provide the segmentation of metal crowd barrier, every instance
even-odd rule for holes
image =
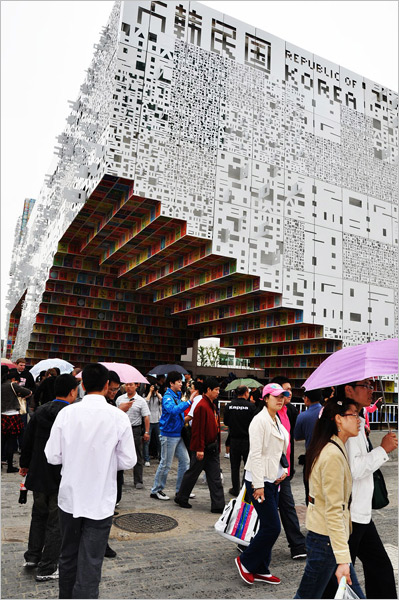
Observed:
[[[386,408],[381,409],[377,409],[374,413],[369,413],[369,418],[370,424],[372,423],[379,424],[381,421],[381,411],[382,413],[382,423],[387,423],[397,426],[398,422],[398,404],[387,404]],[[302,403],[292,403],[297,408],[299,412],[306,410],[306,406]]]
[[[389,423],[397,426],[398,422],[398,405],[393,405],[387,404],[386,409],[384,408],[377,409],[374,413],[369,413],[369,420],[370,424],[373,423],[380,424],[382,416],[382,423]]]
[[[381,421],[381,411],[382,409],[382,423],[388,423],[396,429],[398,428],[398,405],[394,404],[387,404],[386,408],[378,409],[373,413],[369,413],[369,418],[370,424],[379,424]],[[230,403],[230,400],[224,399],[219,399],[219,404],[221,417],[221,421],[223,424],[223,418],[225,406]],[[298,410],[300,412],[306,410],[306,407],[304,403],[292,403]]]

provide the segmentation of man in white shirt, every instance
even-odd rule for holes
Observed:
[[[59,598],[98,598],[102,564],[112,522],[117,492],[116,476],[117,470],[130,469],[136,464],[136,454],[129,420],[123,412],[108,404],[105,399],[108,388],[108,371],[102,364],[94,363],[85,367],[82,374],[83,384],[86,394],[80,403],[69,406],[58,414],[45,449],[48,463],[62,465],[58,502],[62,543],[59,561]]]
[[[365,420],[361,417],[361,428],[358,436],[349,439],[346,443],[346,447],[353,481],[352,492],[352,502],[350,508],[352,524],[352,532],[349,538],[349,546],[353,566],[357,557],[363,564],[366,597],[376,599],[388,599],[397,598],[395,578],[391,562],[372,519],[372,500],[374,488],[373,473],[389,460],[388,454],[398,447],[398,441],[395,433],[388,433],[381,439],[381,445],[373,449],[365,433]],[[371,381],[367,379],[363,379],[344,385],[337,386],[335,392],[338,398],[345,397],[355,401],[359,409],[370,406],[374,387]],[[336,579],[333,575],[324,594],[324,598],[333,598],[337,587]]]
[[[145,399],[136,392],[139,384],[132,382],[125,383],[126,393],[120,396],[116,401],[116,406],[128,415],[131,424],[137,458],[137,461],[133,471],[134,484],[137,489],[143,489],[143,467],[144,463],[143,452],[143,438],[146,443],[150,438],[150,412],[148,404]],[[142,420],[144,419],[145,432],[143,437],[142,430]]]
[[[365,579],[365,590],[367,598],[397,598],[395,580],[392,565],[372,520],[372,499],[374,487],[373,474],[382,464],[389,460],[387,455],[398,447],[398,441],[395,433],[389,433],[384,436],[379,447],[372,449],[365,434],[363,417],[361,423],[361,429],[354,444],[350,439],[346,444],[353,481],[351,512],[352,528],[349,544],[353,565],[357,556],[363,564]],[[345,397],[355,400],[360,409],[370,405],[372,400],[373,383],[365,379],[345,385]]]

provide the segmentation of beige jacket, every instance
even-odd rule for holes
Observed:
[[[286,452],[289,440],[289,434],[276,416],[278,423],[278,427],[274,422],[269,413],[265,406],[262,411],[255,416],[251,422],[249,428],[249,434],[250,448],[248,458],[244,468],[252,473],[252,482],[254,489],[264,487],[264,479],[276,480],[277,476],[281,455]],[[287,468],[283,471],[287,474]]]
[[[310,502],[307,510],[306,525],[308,530],[319,534],[329,536],[332,549],[338,564],[351,562],[348,541],[351,530],[350,510],[348,504],[352,488],[352,478],[347,458],[347,454],[345,446],[335,434],[331,439],[339,445],[344,454],[333,443],[327,443],[321,452],[312,470],[309,482],[309,494],[314,499],[314,503]]]

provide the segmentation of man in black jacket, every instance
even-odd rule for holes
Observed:
[[[109,371],[108,387],[108,391],[105,397],[107,403],[115,407],[116,407],[116,398],[123,394],[120,391],[121,382],[118,374],[114,371]],[[124,481],[124,471],[120,469],[117,473],[117,490],[116,505],[117,507],[122,497],[122,488]],[[107,544],[104,556],[108,558],[113,558],[117,556],[117,553]],[[114,514],[116,515],[119,513],[115,512]]]
[[[241,386],[236,389],[237,398],[232,400],[226,407],[224,414],[224,424],[229,427],[230,441],[230,458],[231,470],[232,488],[229,489],[229,493],[234,496],[238,496],[241,487],[240,480],[240,471],[241,459],[243,459],[245,466],[249,451],[249,435],[248,431],[250,423],[255,413],[255,403],[250,403],[249,398],[250,393],[248,387]]]
[[[18,372],[21,379],[20,381],[20,385],[29,389],[34,392],[36,388],[34,380],[32,375],[26,367],[26,362],[24,358],[18,358],[15,363],[17,367]]]
[[[33,412],[40,406],[52,401],[55,396],[55,390],[54,386],[56,378],[61,374],[54,368],[52,368],[47,370],[43,378],[38,386],[35,391],[33,401],[31,404],[32,412]]]
[[[33,393],[37,389],[32,375],[26,367],[26,362],[24,358],[18,358],[15,362],[20,379],[20,384],[21,386],[31,390]],[[26,429],[27,425],[27,421],[28,415],[32,413],[31,403],[33,403],[33,396],[31,396],[27,399],[26,410],[26,414],[22,414],[21,417],[23,425],[23,431],[17,436],[18,450],[20,451],[22,447],[24,433]]]
[[[61,479],[61,466],[50,465],[47,461],[44,451],[53,424],[59,412],[76,400],[79,382],[72,375],[64,374],[55,379],[55,399],[39,407],[32,416],[25,431],[24,440],[20,460],[20,474],[26,477],[25,485],[27,489],[33,491],[33,505],[28,544],[28,549],[24,555],[25,560],[24,567],[29,568],[38,567],[36,581],[45,581],[58,578],[58,562],[61,544],[61,539],[58,516],[58,491]]]

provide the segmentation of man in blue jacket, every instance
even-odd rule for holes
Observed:
[[[316,390],[304,391],[304,403],[308,409],[299,414],[295,425],[294,434],[295,441],[305,440],[305,451],[306,451],[312,438],[314,428],[319,416],[322,407],[321,403],[322,397],[321,390]],[[306,506],[308,506],[309,498],[309,486],[308,482],[305,478],[306,454],[303,463],[303,478],[305,490],[305,498]]]
[[[189,467],[189,455],[181,435],[185,420],[184,414],[185,410],[191,406],[192,401],[181,401],[182,375],[174,370],[168,376],[167,381],[168,387],[162,399],[162,414],[160,420],[161,460],[156,473],[150,497],[159,500],[169,500],[170,498],[163,491],[165,487],[168,474],[172,464],[175,454],[178,460],[178,466],[176,486],[176,493],[178,492],[184,474]]]

